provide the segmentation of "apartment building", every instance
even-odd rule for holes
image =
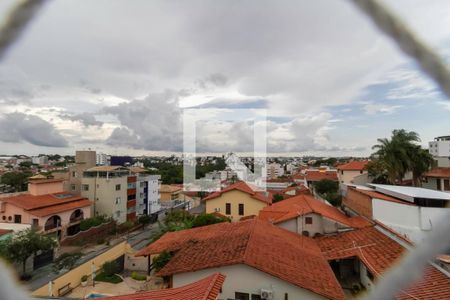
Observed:
[[[69,167],[68,191],[75,194],[81,194],[81,183],[83,175],[83,172],[90,168],[96,167],[96,151],[88,151],[76,151],[75,158],[75,165]]]
[[[281,164],[277,163],[271,163],[267,165],[267,178],[270,179],[275,179],[279,177],[284,175],[284,168]]]
[[[48,165],[49,161],[48,163],[48,157],[46,156],[36,156],[31,158],[33,164],[42,165],[40,166]]]
[[[94,215],[104,215],[113,217],[119,224],[128,221],[134,221],[139,215],[146,214],[156,214],[160,211],[159,190],[160,186],[159,175],[148,175],[143,172],[145,170],[138,168],[130,168],[119,166],[98,166],[89,169],[84,172],[82,180],[81,194],[94,202]]]
[[[434,139],[434,141],[429,142],[429,151],[430,153],[436,161],[437,163],[437,167],[439,167],[450,168],[450,136],[439,136]]]
[[[111,164],[110,163],[110,156],[106,154],[102,153],[97,153],[96,156],[96,164],[100,166],[107,165]]]

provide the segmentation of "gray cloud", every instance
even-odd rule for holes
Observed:
[[[73,121],[77,121],[81,122],[84,126],[102,126],[104,122],[99,121],[96,119],[94,114],[85,112],[78,114],[74,115],[62,114],[60,116],[61,118]]]
[[[14,112],[16,113],[11,113],[0,116],[0,140],[4,142],[16,143],[25,142],[35,145],[53,147],[64,147],[68,146],[68,143],[64,137],[57,131],[53,125],[37,116],[24,114],[25,113]]]

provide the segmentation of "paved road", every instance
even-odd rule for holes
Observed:
[[[136,250],[139,250],[147,246],[150,241],[152,235],[158,231],[158,224],[153,224],[148,226],[145,230],[139,229],[133,232],[131,232],[116,239],[110,241],[110,245],[96,245],[83,250],[84,255],[78,262],[75,267],[84,263],[104,252],[116,245],[125,240]],[[33,271],[32,279],[25,284],[32,291],[47,284],[50,280],[54,280],[69,271],[65,271],[55,274],[52,270],[53,263]]]

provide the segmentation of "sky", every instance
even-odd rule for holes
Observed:
[[[75,150],[90,149],[114,155],[157,155],[183,152],[183,118],[189,110],[197,119],[197,151],[204,153],[248,152],[253,150],[254,130],[261,118],[254,119],[251,115],[267,118],[267,152],[281,155],[367,156],[378,138],[388,137],[393,129],[402,128],[419,132],[424,147],[436,136],[450,134],[450,101],[445,98],[434,83],[421,73],[414,61],[401,53],[393,42],[377,30],[366,16],[361,13],[348,1],[325,0],[239,1],[184,1],[104,0],[92,1],[61,0],[48,2],[0,64],[0,154],[74,154]],[[423,40],[446,60],[450,62],[450,1],[397,0],[384,3],[396,14]],[[3,0],[0,4],[0,21],[17,1]]]

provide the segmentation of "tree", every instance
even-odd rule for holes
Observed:
[[[142,227],[145,228],[145,226],[151,223],[151,217],[149,215],[143,214],[145,215],[141,215],[138,219],[138,223],[144,226]]]
[[[173,255],[170,252],[166,251],[162,251],[157,257],[153,258],[152,264],[156,272],[158,272],[169,262]]]
[[[2,183],[12,186],[17,191],[23,191],[27,189],[27,185],[28,179],[32,174],[29,172],[9,172],[2,175],[1,180]]]
[[[372,184],[373,183],[380,184],[387,184],[389,183],[388,176],[385,165],[384,165],[383,161],[379,160],[371,160],[367,165],[368,174],[371,179]]]
[[[6,241],[1,245],[4,249],[0,253],[8,260],[12,262],[21,263],[22,265],[22,277],[25,278],[26,276],[26,262],[28,258],[35,254],[39,251],[46,251],[50,250],[56,246],[56,241],[54,238],[38,234],[35,230],[27,229],[17,233],[11,238]]]
[[[314,183],[314,188],[315,192],[332,204],[334,206],[340,206],[341,202],[341,196],[338,191],[339,191],[339,187],[338,182],[327,179],[324,179]]]
[[[282,195],[278,194],[274,194],[273,197],[272,202],[275,203],[276,203],[283,200],[284,199]]]
[[[371,148],[377,151],[372,154],[372,158],[379,164],[378,169],[372,168],[372,176],[376,178],[385,174],[389,183],[393,184],[400,183],[403,179],[406,173],[410,171],[413,172],[413,181],[414,185],[419,184],[419,177],[431,167],[433,163],[433,159],[429,153],[416,144],[420,139],[417,133],[412,131],[408,132],[403,129],[398,130],[393,130],[391,139],[384,138],[382,139],[378,139],[378,144]],[[378,174],[374,173],[378,170]],[[384,170],[380,167],[383,166]]]
[[[209,225],[214,224],[225,222],[230,222],[230,220],[229,218],[217,216],[213,214],[201,214],[197,216],[196,216],[192,224],[192,227],[200,227]]]

